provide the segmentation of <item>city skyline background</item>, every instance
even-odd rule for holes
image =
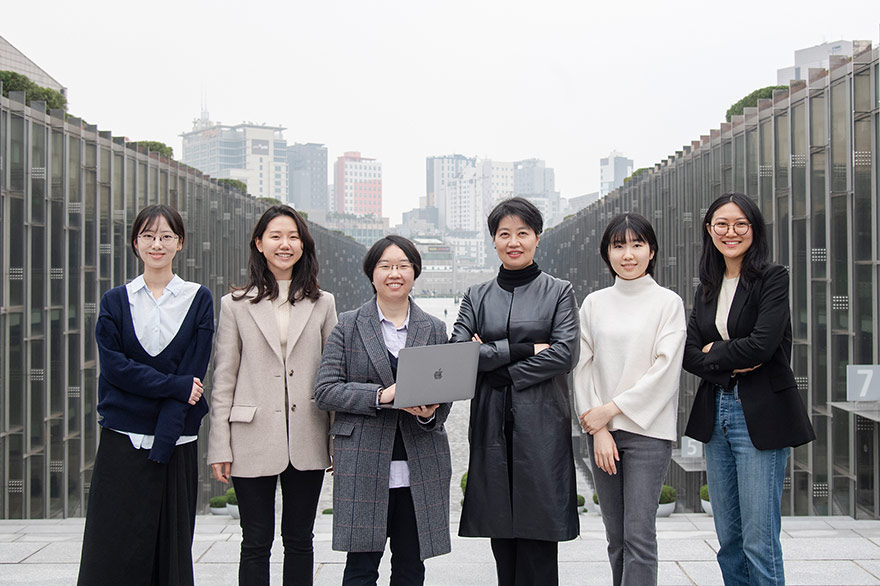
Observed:
[[[457,153],[507,162],[537,157],[555,169],[557,190],[567,199],[599,190],[599,159],[616,149],[634,160],[634,168],[652,166],[695,138],[719,126],[728,107],[755,89],[776,83],[776,70],[793,64],[795,50],[828,41],[864,39],[878,43],[877,21],[853,17],[871,12],[874,2],[847,0],[832,5],[811,0],[791,7],[747,1],[730,10],[685,0],[670,8],[646,2],[601,6],[556,2],[451,2],[427,5],[390,1],[372,3],[334,2],[311,5],[255,2],[245,11],[231,2],[152,3],[150,9],[136,12],[126,5],[95,0],[70,4],[51,0],[40,7],[50,18],[34,18],[33,10],[20,3],[4,7],[4,37],[68,87],[69,113],[134,140],[159,140],[174,148],[176,158],[182,156],[180,134],[189,130],[204,106],[214,120],[227,124],[250,122],[284,126],[286,141],[325,143],[330,161],[347,151],[356,151],[383,164],[383,213],[394,224],[425,195],[425,157]],[[79,30],[93,30],[96,34],[70,36]]]

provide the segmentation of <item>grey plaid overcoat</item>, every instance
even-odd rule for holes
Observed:
[[[399,418],[410,471],[410,488],[416,515],[421,560],[450,552],[449,510],[451,466],[449,445],[444,425],[452,404],[441,404],[430,424],[421,424],[414,415],[392,409],[376,409],[376,389],[394,384],[390,362],[381,331],[376,298],[357,309],[341,315],[325,346],[315,385],[315,400],[321,410],[335,411],[335,420],[330,429],[334,450],[333,529],[333,550],[356,552],[383,551],[385,547],[389,490],[389,473],[396,430]],[[427,314],[411,301],[406,347],[447,343],[445,323]]]

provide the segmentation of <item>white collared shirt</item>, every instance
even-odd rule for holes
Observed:
[[[198,283],[187,282],[175,274],[157,300],[147,287],[142,274],[126,285],[133,325],[139,343],[150,356],[157,356],[167,347],[177,334],[185,318],[200,287]],[[155,439],[153,435],[140,434],[121,430],[113,430],[128,435],[135,449],[151,449]],[[182,436],[177,440],[176,446],[197,440],[197,436]]]
[[[409,307],[404,323],[399,328],[391,321],[386,318],[382,312],[377,299],[377,308],[380,320],[380,324],[386,349],[396,358],[401,348],[405,347],[410,316]],[[389,474],[389,489],[405,487],[410,486],[409,471],[408,462],[403,460],[391,462]]]
[[[408,306],[406,318],[401,326],[397,327],[393,322],[385,317],[377,301],[377,308],[380,320],[380,324],[386,348],[394,357],[398,356],[399,350],[405,346],[408,330],[408,326],[410,318],[410,311]]]
[[[126,285],[132,319],[136,335],[141,345],[150,356],[157,356],[169,345],[179,330],[200,287],[198,283],[187,282],[175,274],[157,300],[147,287],[142,274]]]

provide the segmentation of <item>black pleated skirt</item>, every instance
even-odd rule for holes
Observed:
[[[197,500],[198,462],[197,441],[176,446],[169,464],[160,464],[148,460],[149,450],[135,449],[127,435],[102,428],[90,490],[78,582],[78,586],[193,586],[192,544]]]

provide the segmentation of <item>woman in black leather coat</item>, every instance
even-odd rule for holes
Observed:
[[[574,539],[579,534],[567,375],[577,362],[579,346],[578,308],[571,284],[542,272],[533,261],[543,224],[539,209],[525,199],[517,197],[500,202],[488,216],[489,229],[502,265],[497,279],[471,287],[462,300],[451,341],[482,341],[476,394],[472,401],[469,432],[470,460],[459,535],[470,537],[490,537],[500,585],[553,585],[558,583],[557,542]]]

